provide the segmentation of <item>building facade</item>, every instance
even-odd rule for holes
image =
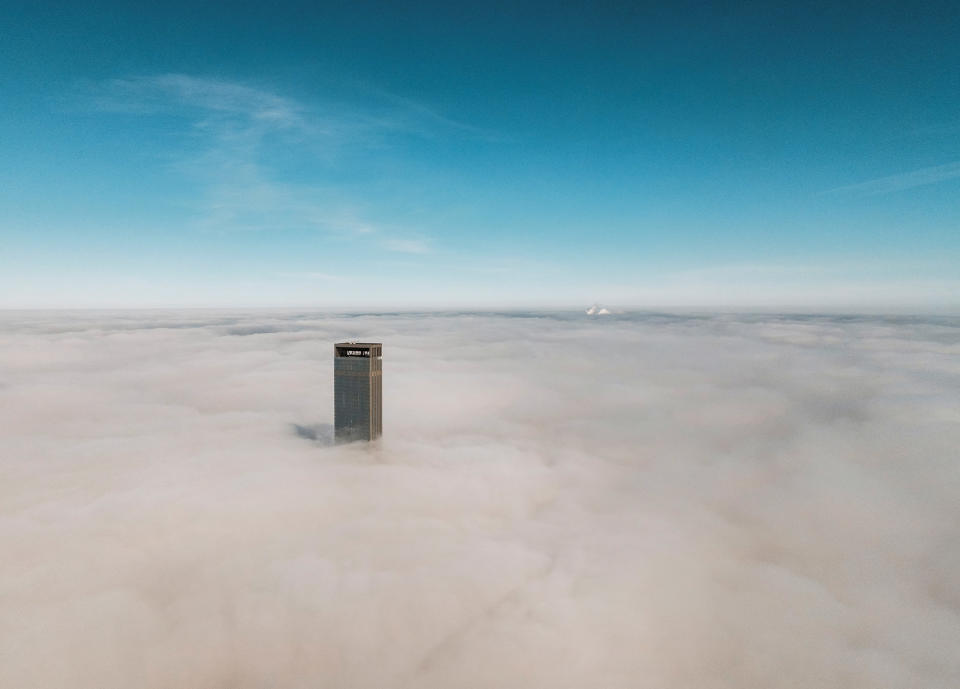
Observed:
[[[345,342],[334,344],[334,383],[335,439],[337,443],[361,440],[374,440],[382,435],[382,343],[367,343]]]

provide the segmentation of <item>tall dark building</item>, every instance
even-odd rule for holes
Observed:
[[[382,435],[382,343],[369,343],[346,342],[335,344],[334,375],[335,438],[337,442],[349,442],[357,440],[374,440]]]

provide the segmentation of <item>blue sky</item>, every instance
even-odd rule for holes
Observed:
[[[548,3],[417,3],[414,9],[394,3],[4,3],[0,7],[0,306],[575,306],[592,302],[647,307],[943,309],[960,305],[960,19],[957,3],[738,4]]]

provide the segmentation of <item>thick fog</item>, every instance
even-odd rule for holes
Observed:
[[[303,312],[6,313],[0,316],[0,687],[40,689],[535,688],[767,689],[793,687],[956,689],[960,675],[960,320],[945,318],[492,314],[329,315]],[[332,446],[332,343],[345,338],[384,341],[384,437],[378,443]]]

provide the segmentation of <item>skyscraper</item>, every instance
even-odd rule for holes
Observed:
[[[382,343],[367,343],[346,342],[335,344],[334,366],[335,438],[337,442],[349,442],[357,440],[373,440],[382,435]]]

